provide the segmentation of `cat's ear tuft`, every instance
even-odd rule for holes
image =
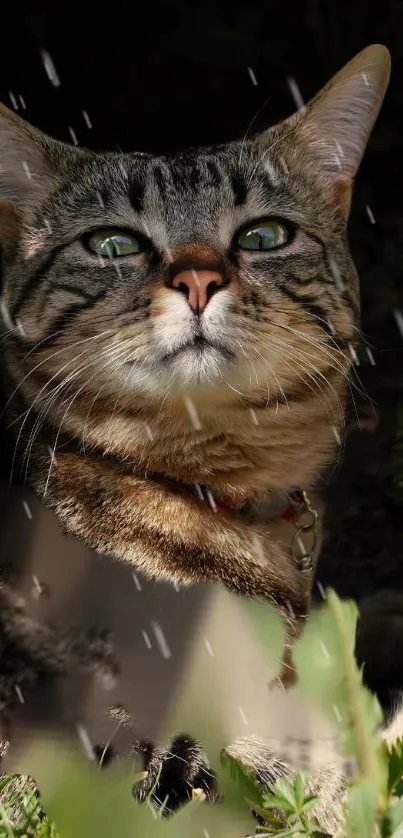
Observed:
[[[49,150],[53,141],[23,120],[0,103],[0,202],[10,204],[18,211],[32,199],[45,191],[49,185],[51,176],[48,155]]]
[[[300,132],[310,144],[322,170],[337,173],[350,179],[354,178],[364,153],[371,132],[381,107],[389,82],[391,61],[389,51],[383,45],[372,45],[362,51],[338,72],[304,109],[297,114]]]

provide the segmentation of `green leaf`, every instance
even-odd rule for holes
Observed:
[[[285,825],[285,819],[279,811],[278,816],[268,809],[253,803],[250,801],[246,801],[250,805],[256,815],[260,817],[269,825],[277,829],[283,828]]]
[[[300,810],[300,811],[304,813],[309,811],[314,808],[316,804],[317,804],[319,799],[318,796],[314,795],[315,796],[310,796],[306,797]]]
[[[399,834],[398,831],[401,830],[401,835],[403,835],[403,798],[393,803],[389,807],[385,819],[387,823],[387,835],[396,837],[396,833]]]
[[[387,752],[388,772],[388,789],[389,793],[395,792],[399,797],[403,791],[403,741],[400,740],[390,746]]]
[[[295,802],[290,803],[283,797],[278,795],[272,794],[274,795],[265,795],[263,798],[263,804],[264,808],[269,809],[280,809],[288,813],[295,813]]]
[[[301,772],[297,772],[294,779],[293,789],[296,806],[298,811],[300,811],[304,801],[304,792],[306,783],[306,779],[305,775]]]
[[[347,806],[347,834],[348,838],[372,838],[376,822],[379,793],[369,781],[363,781],[351,788]]]
[[[295,812],[298,808],[294,789],[290,782],[283,778],[279,778],[271,787],[271,789],[275,795],[282,799],[290,806],[292,806]]]
[[[228,772],[231,778],[237,785],[244,797],[249,799],[252,805],[256,804],[260,805],[262,801],[261,787],[251,771],[248,771],[242,763],[231,756],[224,750],[220,753],[220,760],[222,765]]]

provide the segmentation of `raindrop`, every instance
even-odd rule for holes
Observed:
[[[20,102],[20,103],[23,109],[26,110],[27,107],[25,101],[24,97],[23,97],[20,93],[18,97]]]
[[[8,91],[8,95],[14,110],[18,111],[19,109],[18,103],[16,98],[12,91]]]
[[[340,157],[344,157],[344,152],[342,147],[339,141],[337,139],[336,142],[336,147],[338,154]]]
[[[214,652],[212,648],[210,643],[207,638],[204,638],[204,643],[206,647],[208,654],[212,657],[214,657]]]
[[[32,179],[32,175],[26,161],[22,161],[22,166],[26,175],[29,179]]]
[[[150,441],[154,441],[154,436],[149,424],[145,423],[145,430],[147,435],[150,440]]]
[[[152,645],[149,636],[145,630],[142,630],[141,633],[143,637],[145,644],[148,649],[152,649]]]
[[[355,366],[359,366],[360,364],[358,356],[356,351],[354,347],[350,341],[348,345],[351,357]]]
[[[296,81],[293,77],[287,77],[286,81],[290,91],[298,110],[305,110],[305,104],[303,99],[298,85]]]
[[[197,411],[193,402],[189,396],[184,397],[184,402],[190,418],[193,426],[195,430],[202,430],[202,425],[199,418]]]
[[[71,126],[68,126],[68,130],[73,143],[73,144],[77,146],[78,144],[78,142],[76,134],[74,130]]]
[[[255,73],[252,67],[248,66],[247,69],[253,85],[255,86],[259,85],[258,84]]]
[[[77,724],[77,729],[78,735],[80,739],[84,750],[88,758],[92,760],[96,760],[96,757],[93,746],[87,731],[81,724]]]
[[[320,646],[324,656],[327,661],[328,659],[329,661],[330,657],[329,653],[324,643],[320,639],[319,644]]]
[[[316,582],[317,586],[322,599],[326,602],[327,598],[326,592],[321,582],[319,581]]]
[[[393,313],[397,326],[402,337],[403,339],[403,316],[401,311],[397,309],[393,309]]]
[[[343,289],[344,285],[340,271],[333,259],[329,259],[329,267],[336,282],[339,286],[339,287]]]
[[[1,297],[0,304],[0,311],[5,325],[8,330],[13,331],[15,327],[11,319],[8,307],[3,297]]]
[[[135,586],[138,591],[142,591],[142,587],[139,579],[137,575],[133,570],[132,572],[132,576]]]
[[[217,506],[211,491],[207,488],[205,488],[206,496],[211,507],[214,512],[217,512]]]
[[[375,359],[371,349],[367,346],[366,349],[366,353],[368,358],[371,365],[374,366],[376,365]]]
[[[34,586],[33,589],[33,594],[36,599],[38,599],[43,595],[44,591],[44,589],[41,583],[38,578],[35,574],[32,574],[32,578]]]
[[[15,322],[16,322],[17,329],[21,336],[24,337],[26,336],[25,333],[22,323],[20,319],[16,318]]]
[[[165,636],[160,624],[155,621],[151,621],[151,626],[154,634],[162,656],[166,659],[171,658],[171,652],[169,647]]]
[[[376,223],[375,218],[371,209],[369,205],[366,205],[365,209],[366,209],[367,214],[372,225]]]
[[[248,725],[248,721],[242,707],[239,706],[238,709],[240,716],[242,720],[245,725]]]
[[[339,709],[337,705],[332,705],[332,708],[334,712],[336,718],[338,722],[340,722],[342,721],[342,717]]]
[[[92,124],[89,116],[86,110],[82,110],[82,112],[83,118],[87,128],[90,129],[92,128]]]
[[[15,687],[15,691],[19,701],[20,701],[21,704],[24,704],[25,702],[22,692],[19,686],[17,684]]]
[[[204,497],[203,492],[200,486],[201,485],[197,483],[193,484],[195,485],[196,492],[198,496],[201,501],[204,501]]]
[[[56,463],[55,450],[54,448],[51,448],[51,446],[47,446],[50,458],[51,458],[51,467]]]
[[[49,52],[45,50],[41,50],[41,56],[44,67],[47,75],[51,83],[56,87],[60,86],[60,80],[58,75],[53,61],[51,56]]]
[[[23,500],[22,503],[24,510],[29,520],[33,519],[32,518],[32,513],[30,508],[26,500]]]

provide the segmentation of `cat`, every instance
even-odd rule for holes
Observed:
[[[97,551],[124,560],[151,577],[186,584],[207,580],[219,582],[235,594],[268,600],[279,610],[287,626],[286,650],[303,629],[309,611],[312,580],[320,545],[320,524],[312,497],[322,472],[339,454],[352,358],[358,341],[359,307],[358,279],[348,245],[347,229],[353,182],[389,82],[390,58],[385,46],[369,46],[345,66],[311,102],[287,119],[255,137],[163,157],[144,153],[94,153],[50,139],[1,105],[0,110],[0,235],[3,281],[1,308],[6,334],[2,344],[8,423],[15,433],[16,467],[56,516],[65,530]],[[305,521],[308,514],[309,532],[294,528]],[[285,672],[293,672],[286,654]]]

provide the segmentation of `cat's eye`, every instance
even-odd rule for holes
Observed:
[[[290,233],[286,226],[280,222],[275,220],[263,221],[243,230],[237,237],[235,241],[236,246],[242,249],[252,251],[269,251],[280,247],[288,243],[290,239]]]
[[[108,258],[114,258],[138,253],[144,251],[144,243],[140,238],[124,230],[109,230],[99,230],[90,234],[87,239],[87,247],[94,253],[100,256]]]

